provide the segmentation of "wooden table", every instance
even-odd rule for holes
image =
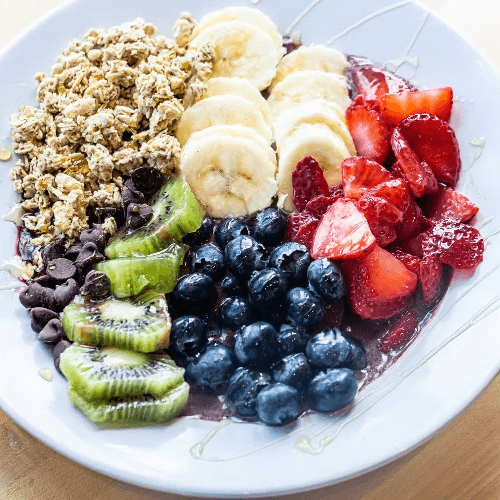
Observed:
[[[312,492],[285,496],[286,500],[361,499],[365,500],[394,499],[479,499],[492,500],[500,498],[500,375],[473,404],[473,405],[428,443],[393,463],[351,481]],[[54,500],[83,500],[89,498],[96,500],[151,500],[155,499],[174,500],[186,497],[153,492],[114,480],[92,471],[58,454],[28,434],[0,411],[0,500]],[[463,0],[423,0],[425,4],[431,7],[466,36],[500,69],[500,42],[498,38],[498,28],[500,24],[500,3],[495,0],[479,0],[475,2]],[[53,7],[62,4],[65,0],[0,0],[0,48],[27,26]]]

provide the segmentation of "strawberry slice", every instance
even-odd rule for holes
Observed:
[[[440,220],[446,218],[457,220],[459,222],[468,222],[480,209],[475,205],[464,195],[451,188],[444,186],[439,186],[439,190],[437,194],[432,196],[427,200],[425,209],[428,216],[434,220]]]
[[[393,247],[386,249],[393,255],[404,264],[407,268],[418,276],[420,272],[420,265],[421,259],[411,254],[404,251],[398,247]]]
[[[425,255],[420,262],[419,275],[422,289],[423,299],[425,303],[430,303],[436,296],[440,287],[442,276],[442,265],[437,255]]]
[[[397,235],[397,239],[401,241],[406,241],[411,238],[425,226],[428,226],[428,221],[424,216],[421,209],[413,199],[410,199],[409,204],[403,215],[403,221],[395,226],[395,228]]]
[[[418,321],[415,311],[407,311],[402,318],[400,318],[380,340],[379,343],[379,350],[383,353],[387,353],[397,348],[409,340],[412,335],[417,331]]]
[[[404,177],[408,183],[411,191],[414,197],[419,198],[428,193],[432,193],[437,192],[437,180],[432,171],[425,161],[420,161],[417,155],[411,147],[407,140],[398,127],[393,132],[391,139],[391,145],[397,160],[398,166]]]
[[[357,97],[346,110],[345,119],[358,154],[372,160],[382,163],[387,159],[390,149],[390,132],[379,111],[373,108],[359,97]]]
[[[370,213],[364,213],[365,216],[369,225],[370,229],[376,240],[377,244],[381,247],[385,247],[397,239],[397,235],[393,224],[384,221],[369,214]]]
[[[420,160],[428,165],[434,174],[437,180],[451,187],[455,186],[458,176],[461,164],[458,142],[453,130],[447,123],[436,116],[424,113],[410,116],[401,123],[398,129]]]
[[[367,194],[383,198],[390,203],[401,212],[401,216],[398,221],[402,220],[403,213],[406,211],[412,199],[407,183],[403,179],[399,178],[380,183],[369,189]]]
[[[322,217],[330,205],[331,205],[340,197],[326,196],[321,195],[314,198],[308,202],[304,210],[304,212],[312,215],[318,218],[318,221]]]
[[[340,184],[337,184],[330,186],[329,190],[329,194],[330,196],[335,198],[344,197],[345,195],[343,186],[340,182]]]
[[[358,206],[365,216],[365,217],[369,216],[376,219],[393,225],[403,220],[403,211],[398,209],[398,208],[384,198],[373,194],[370,191],[361,197],[358,202]]]
[[[371,250],[375,246],[376,241],[363,214],[358,209],[354,201],[344,198],[340,198],[331,205],[323,216],[317,228],[312,245],[311,252],[311,257],[316,258],[325,257],[332,260],[339,259],[353,259],[358,257]]]
[[[455,269],[475,269],[479,263],[483,261],[484,245],[484,241],[476,228],[463,223],[448,219],[444,219],[435,223],[433,227],[421,235],[421,245],[424,256],[437,256],[443,264],[448,264]]]
[[[357,259],[342,261],[342,268],[347,285],[349,301],[354,312],[364,319],[376,320],[389,318],[405,309],[408,305],[414,292],[417,288],[418,280],[416,275],[407,269],[405,265],[390,253],[379,246],[375,246],[373,251]]]
[[[380,96],[381,114],[386,123],[393,126],[397,126],[403,120],[411,115],[419,113],[427,113],[435,115],[445,121],[449,121],[453,102],[453,91],[451,87],[442,87],[444,88],[431,89],[411,92],[387,93]]]
[[[306,206],[308,201],[320,195],[329,196],[329,188],[322,169],[316,160],[310,156],[307,156],[298,163],[292,175],[293,197],[293,202],[300,213]]]
[[[288,215],[288,222],[286,240],[301,243],[310,248],[314,237],[314,234],[319,223],[319,219],[311,214],[302,212],[303,213],[292,213]]]
[[[378,163],[361,156],[347,158],[341,163],[342,179],[342,184],[344,191],[346,197],[356,199],[360,198],[371,188],[381,183],[393,180],[394,178],[388,170]]]

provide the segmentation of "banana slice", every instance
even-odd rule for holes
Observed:
[[[292,198],[293,194],[292,183],[292,174],[298,162],[306,156],[312,156],[319,163],[323,170],[328,184],[333,185],[341,182],[341,174],[340,165],[343,159],[350,156],[349,152],[342,138],[331,130],[327,125],[305,123],[298,126],[290,136],[282,143],[279,156],[279,167],[277,177],[279,195],[285,195],[283,202],[283,208],[290,212],[295,210]]]
[[[312,45],[310,46],[302,46],[283,57],[278,64],[276,76],[271,86],[271,89],[291,73],[297,71],[317,70],[344,76],[348,63],[344,55],[337,50],[320,45]]]
[[[215,78],[211,78],[206,82],[207,86],[206,97],[211,97],[217,95],[225,95],[227,94],[240,96],[252,102],[262,114],[267,123],[271,126],[271,115],[269,105],[266,100],[253,84],[251,84],[246,80],[239,78],[217,77]]]
[[[272,138],[272,129],[266,122],[262,114],[252,102],[240,96],[232,95],[222,95],[205,98],[199,101],[185,111],[182,115],[177,126],[176,132],[176,136],[182,147],[193,133],[215,125],[234,125],[238,124],[255,129],[270,145]]]
[[[274,123],[274,135],[279,153],[281,144],[295,131],[297,127],[305,123],[326,125],[334,133],[340,136],[348,150],[350,156],[356,155],[356,150],[349,130],[345,123],[344,114],[336,103],[330,102],[323,99],[313,101],[295,106],[282,113]]]
[[[256,26],[262,30],[270,36],[277,50],[284,53],[282,37],[273,21],[258,9],[247,7],[230,7],[214,12],[203,17],[195,27],[193,31],[193,38],[197,37],[202,32],[216,24],[238,20]]]
[[[183,149],[179,170],[181,175],[188,183],[199,202],[210,216],[217,218],[248,215],[269,206],[278,188],[274,175],[276,168],[276,157],[272,158],[270,154],[250,137],[239,136],[236,131],[231,135],[203,132],[193,135]]]
[[[282,113],[293,106],[319,99],[324,99],[328,101],[336,103],[344,113],[350,102],[348,94],[348,90],[343,77],[332,73],[312,71],[299,71],[291,73],[273,88],[268,99],[272,114],[275,119]]]
[[[271,37],[265,31],[249,23],[236,20],[212,25],[203,30],[192,41],[192,46],[200,46],[206,43],[211,43],[214,47],[215,55],[212,76],[240,77],[246,79],[260,90],[263,90],[269,86],[276,74],[276,67],[284,52],[277,49]]]

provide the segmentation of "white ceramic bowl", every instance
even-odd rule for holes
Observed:
[[[500,79],[490,63],[456,33],[421,6],[410,2],[332,0],[308,1],[267,0],[256,6],[272,17],[282,31],[293,24],[293,31],[300,31],[304,43],[325,43],[335,38],[333,46],[348,53],[366,56],[380,62],[405,61],[398,72],[424,88],[452,85],[456,98],[452,119],[461,147],[463,169],[458,188],[481,207],[476,221],[487,241],[484,261],[473,274],[456,277],[436,315],[398,363],[359,395],[353,412],[341,419],[320,415],[302,417],[293,429],[271,428],[255,424],[218,424],[185,417],[168,425],[141,429],[101,430],[89,423],[67,400],[65,379],[56,372],[50,384],[39,375],[40,368],[53,368],[52,356],[30,330],[28,318],[12,290],[0,289],[0,312],[2,347],[0,402],[3,409],[29,432],[64,455],[105,474],[146,487],[189,495],[233,498],[294,492],[339,482],[387,463],[423,443],[462,411],[486,387],[500,368],[499,303],[498,243],[500,130]],[[244,1],[215,1],[185,0],[181,6],[170,0],[129,1],[117,0],[77,0],[51,14],[4,51],[0,57],[0,146],[10,145],[8,116],[23,104],[35,104],[35,72],[49,70],[55,58],[71,39],[83,36],[90,27],[109,27],[141,16],[157,25],[160,33],[171,35],[171,27],[181,10],[191,12],[196,18],[225,5],[251,5]],[[0,259],[9,259],[15,252],[16,230],[10,222],[1,221]],[[2,165],[0,192],[0,212],[5,212],[17,201],[8,178],[8,165]],[[6,272],[0,272],[2,286],[14,282]]]

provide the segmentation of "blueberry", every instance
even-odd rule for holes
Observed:
[[[246,295],[247,291],[245,285],[240,282],[234,275],[228,275],[222,279],[220,284],[222,292],[229,296],[241,296]]]
[[[206,274],[216,281],[222,274],[225,268],[224,256],[220,249],[212,245],[205,245],[198,248],[192,252],[191,261],[191,272],[194,273],[196,272]]]
[[[271,324],[264,322],[255,322],[239,330],[236,335],[235,348],[235,353],[239,361],[243,366],[254,367],[267,367],[270,363],[276,359],[278,346],[276,336],[276,331]]]
[[[309,338],[304,329],[295,325],[290,325],[282,324],[280,330],[280,331],[277,335],[278,347],[280,354],[284,356],[295,353],[304,352],[307,343]]]
[[[235,409],[238,414],[245,417],[249,417],[256,416],[256,400],[257,396],[262,389],[269,385],[271,381],[271,377],[268,373],[247,369],[249,368],[238,367],[231,377],[228,384],[227,398],[229,402]]]
[[[312,364],[320,368],[333,368],[343,366],[347,360],[351,350],[351,345],[338,328],[326,328],[312,337],[307,344],[305,352]]]
[[[215,283],[212,278],[207,275],[200,273],[193,273],[182,276],[177,282],[173,291],[173,298],[174,306],[181,311],[189,310],[194,313],[204,312],[214,305],[216,300],[216,288]]]
[[[308,386],[313,374],[312,370],[307,360],[306,356],[302,353],[289,354],[273,365],[273,377],[274,381],[286,384],[296,388],[300,393]]]
[[[256,215],[252,234],[258,242],[268,247],[274,247],[283,241],[287,227],[287,216],[284,212],[274,208],[268,208],[261,211]]]
[[[170,337],[171,341],[171,345],[170,349],[184,359],[193,357],[201,351],[206,341],[207,335],[207,330],[204,321],[196,316],[186,315],[175,319],[172,323]]]
[[[207,345],[206,349],[194,360],[190,361],[186,367],[185,376],[187,381],[203,388],[211,390],[215,390],[221,387],[228,379],[235,369],[235,362],[233,352],[227,347],[217,343]]]
[[[233,274],[242,281],[247,281],[254,271],[263,269],[267,264],[264,247],[249,236],[239,236],[230,241],[225,248],[225,254],[226,264]]]
[[[187,244],[191,246],[197,246],[201,245],[209,240],[213,233],[214,227],[213,220],[209,216],[205,216],[199,229],[193,233],[190,233],[185,236],[182,241]]]
[[[286,315],[287,311],[284,302],[280,303],[276,303],[271,307],[260,307],[257,311],[260,320],[267,322],[271,324],[277,328],[286,320]]]
[[[329,412],[338,410],[350,404],[354,399],[358,389],[356,379],[353,371],[347,368],[338,368],[334,369],[329,369],[316,375],[311,382],[308,389],[308,398],[312,409],[319,411]]]
[[[324,301],[328,303],[332,303],[344,297],[344,279],[339,267],[324,257],[319,259],[315,260],[309,265],[307,272],[307,277],[310,289],[320,297]]]
[[[312,260],[309,252],[306,246],[295,242],[288,242],[276,247],[271,253],[268,266],[279,269],[284,273],[290,286],[305,286],[307,282],[307,270]]]
[[[287,290],[287,281],[284,275],[279,269],[267,268],[254,273],[248,283],[248,295],[252,304],[257,307],[270,307],[283,301],[284,296]]]
[[[357,340],[353,338],[349,337],[344,337],[350,345],[350,349],[348,357],[345,363],[344,362],[344,367],[349,368],[353,370],[362,370],[366,368],[367,364],[367,359],[366,352],[361,343]]]
[[[224,218],[218,225],[215,229],[214,233],[215,239],[218,244],[223,250],[229,242],[237,237],[241,235],[250,235],[250,230],[248,226],[242,220],[235,218]]]
[[[220,320],[222,325],[228,327],[234,331],[239,329],[244,326],[248,325],[254,321],[254,313],[251,305],[248,299],[243,297],[235,297],[233,298],[228,298],[223,301],[220,308],[219,313]]]
[[[217,324],[209,324],[207,327],[207,344],[218,343],[224,345],[234,351],[235,336],[234,331],[228,328],[224,327]]]
[[[320,323],[324,313],[324,309],[320,300],[320,299],[304,288],[296,287],[289,291],[286,298],[287,316],[293,323],[309,331],[314,330]]]
[[[298,391],[293,387],[280,383],[273,383],[262,389],[257,396],[257,400],[256,407],[259,418],[262,422],[268,425],[284,425],[296,419],[300,415],[301,409],[301,397]]]

